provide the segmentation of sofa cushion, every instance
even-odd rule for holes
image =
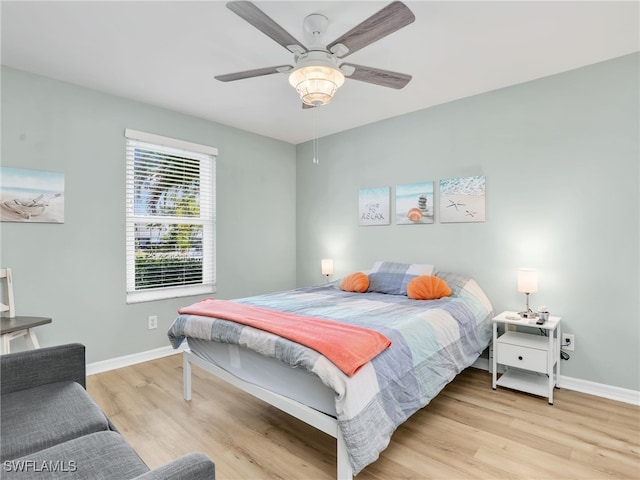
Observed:
[[[0,404],[1,433],[0,442],[0,456],[2,461],[23,456],[58,444],[77,437],[100,431],[108,430],[108,420],[81,385],[75,382],[59,382],[44,385],[3,395]]]
[[[62,443],[52,447],[20,458],[4,461],[1,467],[3,480],[16,479],[24,479],[45,480],[50,479],[81,480],[123,480],[132,479],[150,470],[119,433],[108,431],[104,431],[91,434]]]

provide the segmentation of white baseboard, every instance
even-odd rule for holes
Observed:
[[[489,364],[489,358],[479,357],[475,362],[475,363],[471,365],[472,367],[483,370],[490,371]]]
[[[559,387],[592,395],[640,406],[640,392],[632,390],[564,376],[560,375]],[[106,360],[87,364],[87,375],[91,375],[148,361],[179,353],[188,348],[187,342],[183,342],[181,346],[177,349],[167,346],[147,351]],[[489,371],[489,360],[480,356],[472,366],[479,369]]]
[[[120,368],[152,360],[179,353],[188,348],[187,342],[183,342],[178,349],[174,349],[170,346],[162,347],[155,349],[115,358],[86,364],[86,375],[92,375]]]
[[[640,406],[640,392],[629,389],[597,383],[585,380],[563,376],[561,374],[559,384],[560,387],[609,399]]]
[[[607,385],[566,376],[560,375],[558,386],[562,388],[622,402],[634,405],[640,406],[640,391],[636,391],[619,387]],[[479,369],[489,371],[489,359],[480,357],[476,361],[472,366]]]

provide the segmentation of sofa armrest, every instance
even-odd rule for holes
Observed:
[[[132,480],[215,480],[215,465],[207,456],[202,453],[190,453],[173,461],[170,463],[145,473],[136,477]]]
[[[0,393],[4,394],[52,383],[64,381],[74,381],[86,388],[86,377],[85,346],[80,344],[69,344],[0,355],[0,376],[1,380]]]

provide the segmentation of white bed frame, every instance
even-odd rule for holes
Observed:
[[[195,355],[189,350],[184,350],[183,355],[183,396],[186,401],[190,401],[192,397],[192,380],[191,363],[228,383],[266,402],[279,409],[337,439],[337,480],[353,480],[353,474],[346,449],[346,445],[335,418],[291,399],[236,377],[225,370]]]

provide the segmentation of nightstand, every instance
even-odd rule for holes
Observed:
[[[553,391],[559,379],[560,369],[561,317],[552,316],[542,325],[536,325],[537,318],[531,319],[520,317],[517,312],[506,311],[493,318],[492,388],[495,390],[498,386],[509,388],[549,398],[548,403],[553,405]],[[546,332],[546,336],[516,331],[510,326],[530,327],[540,329]],[[498,364],[506,367],[505,371],[498,379],[497,370]],[[500,323],[505,325],[505,333],[498,337],[498,327]]]

